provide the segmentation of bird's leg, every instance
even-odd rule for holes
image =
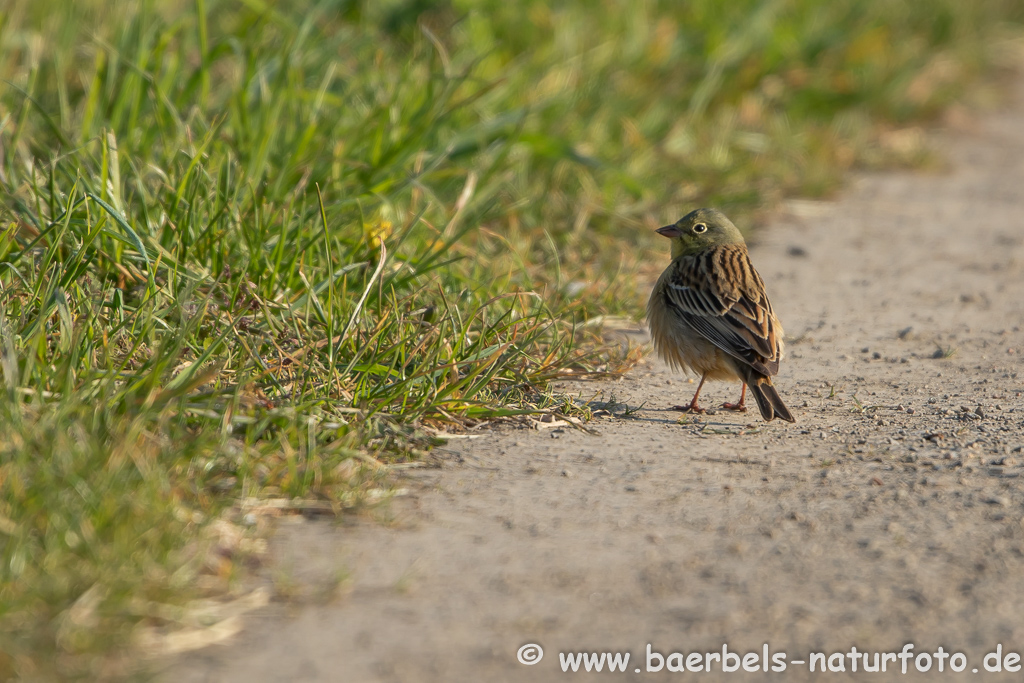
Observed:
[[[699,394],[707,377],[706,372],[702,377],[697,389],[689,405],[688,406],[678,405],[672,407],[673,410],[677,410],[685,412],[698,413],[703,413],[706,411],[698,406],[698,400]]]
[[[723,403],[721,408],[740,412],[746,412],[745,399],[745,395],[747,386],[745,382],[742,385],[741,396],[737,404],[727,403]]]

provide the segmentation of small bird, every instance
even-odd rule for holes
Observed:
[[[658,233],[671,239],[672,263],[663,273],[655,286],[648,304],[648,320],[656,351],[671,367],[700,374],[701,380],[690,404],[674,409],[700,413],[705,411],[698,406],[698,396],[706,379],[740,380],[743,384],[739,402],[722,404],[725,409],[746,411],[744,403],[747,387],[751,390],[763,418],[768,422],[776,416],[793,423],[795,419],[772,384],[771,377],[777,373],[783,353],[783,330],[773,311],[762,280],[750,262],[745,241],[736,226],[719,210],[701,207],[671,225],[658,228]]]

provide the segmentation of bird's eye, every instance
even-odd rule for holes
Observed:
[[[703,223],[698,223],[693,226],[693,231],[695,234],[699,234],[703,233],[707,231],[707,225]]]

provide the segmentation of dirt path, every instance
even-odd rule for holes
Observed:
[[[799,422],[763,424],[755,414],[719,414],[683,424],[665,407],[689,399],[694,386],[652,359],[620,382],[564,385],[589,397],[599,390],[623,404],[595,422],[596,436],[574,430],[504,431],[450,444],[445,468],[414,473],[409,495],[392,506],[390,527],[364,519],[349,526],[306,522],[283,526],[273,542],[277,581],[310,587],[345,572],[348,593],[330,602],[273,610],[251,619],[245,634],[232,645],[191,655],[166,672],[167,681],[561,681],[559,651],[629,651],[628,671],[613,680],[663,680],[681,675],[644,673],[646,644],[660,652],[761,651],[763,643],[797,661],[811,652],[898,652],[910,641],[916,654],[938,648],[966,653],[968,674],[999,642],[1006,651],[1024,652],[1024,138],[1024,107],[980,121],[974,131],[947,134],[951,172],[933,175],[898,173],[858,178],[836,203],[801,203],[761,232],[751,250],[791,341],[777,384]],[[517,663],[517,649],[527,643],[541,643],[546,657],[533,667]],[[713,384],[706,389],[709,403],[735,399],[737,385]],[[807,665],[791,664],[779,679],[806,680]],[[887,678],[849,673],[850,680]]]

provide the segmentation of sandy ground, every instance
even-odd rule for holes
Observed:
[[[499,430],[449,444],[443,468],[410,471],[406,495],[378,518],[335,523],[294,520],[274,536],[268,576],[304,596],[250,617],[245,632],[231,644],[187,655],[163,673],[167,681],[561,681],[560,652],[631,652],[626,673],[602,674],[609,680],[667,680],[687,674],[647,672],[646,646],[662,654],[716,651],[785,653],[785,673],[739,673],[741,680],[808,680],[808,653],[896,652],[913,642],[914,652],[964,652],[965,674],[997,681],[1008,675],[986,674],[981,659],[1001,643],[1003,655],[1024,650],[1024,105],[944,135],[951,170],[935,175],[900,173],[857,177],[837,203],[796,202],[759,236],[751,251],[788,335],[788,354],[776,383],[798,423],[762,423],[755,411],[681,419],[666,407],[688,400],[695,385],[652,358],[619,382],[564,384],[563,389],[618,402],[593,424],[596,435],[573,429]],[[705,388],[708,404],[735,399],[739,386],[718,383]],[[527,643],[541,644],[546,655],[532,667],[517,662],[517,650]],[[862,660],[847,680],[889,680],[900,662],[888,662],[889,675],[864,673]],[[715,662],[705,680],[733,679]]]

